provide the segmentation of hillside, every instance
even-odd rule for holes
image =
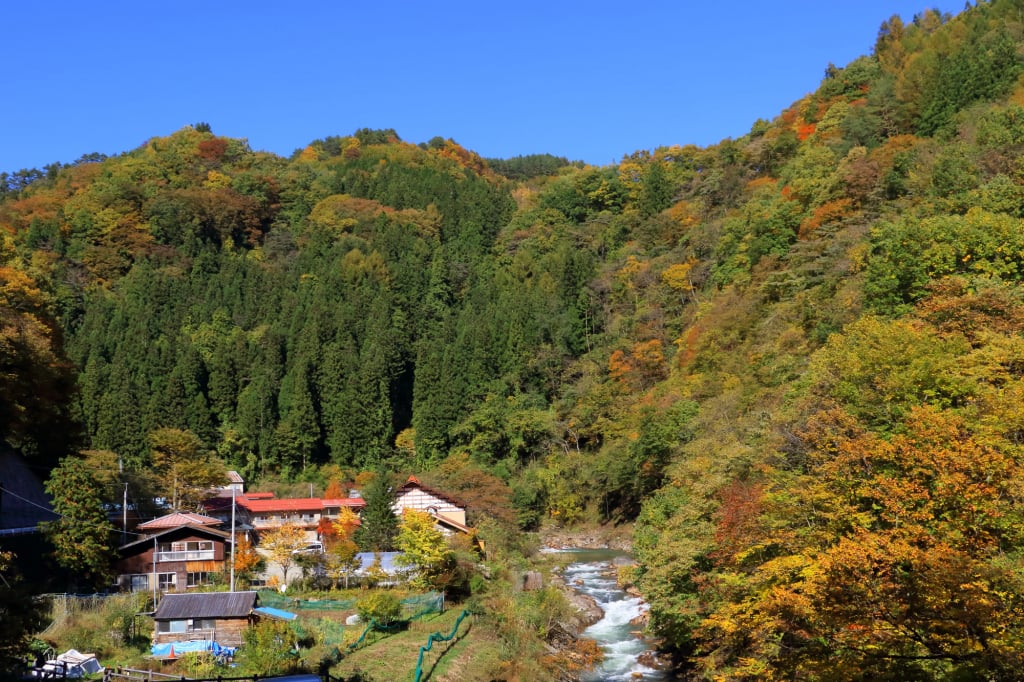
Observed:
[[[1024,165],[1024,25],[1019,1],[991,0],[951,17],[931,13],[884,22],[872,54],[827,70],[819,89],[745,135],[707,148],[671,146],[625,156],[616,166],[591,167],[548,156],[489,161],[445,138],[414,146],[392,131],[366,131],[315,141],[286,160],[196,125],[121,155],[4,178],[0,190],[0,428],[8,444],[48,464],[75,450],[112,451],[133,471],[152,466],[150,434],[165,427],[188,430],[251,481],[331,484],[377,467],[420,472],[465,497],[476,520],[493,515],[498,527],[532,529],[542,523],[637,522],[638,582],[651,603],[652,627],[691,675],[720,679],[1012,679],[1024,658],[1022,497],[1024,362]]]

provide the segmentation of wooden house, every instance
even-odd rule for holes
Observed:
[[[121,589],[133,591],[150,591],[156,588],[163,592],[183,591],[212,583],[215,574],[230,572],[230,533],[212,527],[220,521],[197,515],[172,514],[139,526],[140,530],[151,533],[118,548],[118,558],[113,564]],[[191,518],[172,518],[186,515]]]
[[[395,501],[393,508],[396,515],[400,516],[405,509],[413,509],[426,512],[433,516],[439,528],[447,534],[455,532],[468,533],[470,529],[466,526],[466,510],[464,505],[454,497],[424,485],[414,476],[410,476],[406,482],[395,491]]]
[[[235,647],[242,645],[245,630],[257,621],[260,616],[254,612],[258,604],[257,592],[252,591],[240,592],[219,592],[164,595],[153,616],[154,622],[153,644],[157,645],[194,640],[204,640],[215,641],[222,646]]]

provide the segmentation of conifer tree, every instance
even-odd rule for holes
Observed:
[[[389,474],[379,471],[362,492],[366,505],[362,512],[362,522],[355,536],[355,540],[361,550],[379,552],[393,550],[395,537],[398,529],[398,521],[393,509],[394,497]]]
[[[103,507],[103,495],[100,486],[90,472],[84,468],[79,460],[65,457],[52,473],[46,484],[46,490],[53,500],[54,511],[59,515],[59,519],[45,524],[45,532],[55,549],[55,556],[58,563],[82,578],[90,587],[99,587],[108,579],[114,551],[111,539],[114,530]]]

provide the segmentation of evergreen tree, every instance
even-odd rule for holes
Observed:
[[[362,492],[366,503],[361,516],[362,522],[355,535],[355,541],[361,550],[377,552],[393,550],[398,528],[398,520],[393,510],[394,498],[390,475],[379,471]]]
[[[52,471],[45,488],[53,501],[54,510],[60,518],[45,525],[46,535],[55,548],[55,556],[58,563],[72,571],[91,587],[99,587],[105,584],[110,574],[110,565],[114,552],[111,539],[114,530],[103,507],[103,491],[91,473],[84,468],[79,460],[70,457],[63,459],[58,467]]]

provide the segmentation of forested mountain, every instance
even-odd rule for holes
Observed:
[[[932,12],[884,22],[872,54],[827,71],[819,89],[740,138],[706,148],[672,146],[625,156],[618,165],[596,168],[546,155],[487,161],[447,139],[413,146],[391,131],[364,131],[314,142],[285,160],[196,125],[115,157],[5,176],[0,203],[0,426],[8,443],[48,462],[75,449],[112,450],[134,469],[150,466],[151,434],[161,428],[187,429],[251,479],[327,481],[378,466],[431,473],[476,500],[470,514],[503,516],[493,501],[509,500],[519,524],[637,521],[638,582],[651,603],[652,627],[696,676],[719,679],[1014,679],[1024,661],[1024,335],[1024,59],[1024,6],[1018,0],[990,0],[951,17]]]

